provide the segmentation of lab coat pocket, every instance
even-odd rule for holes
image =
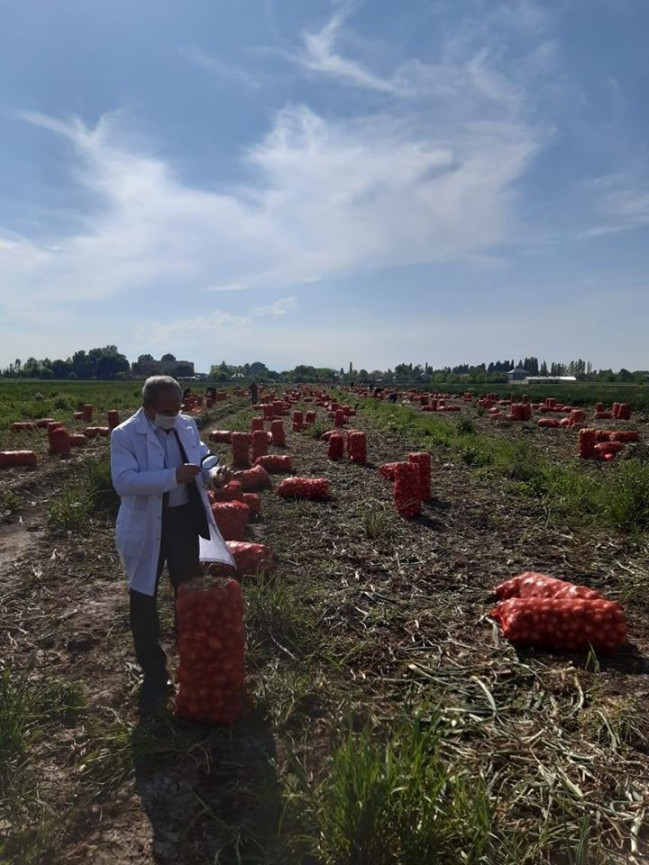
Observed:
[[[145,546],[147,515],[146,511],[122,508],[119,514],[116,526],[116,540],[118,549],[127,559],[136,556]]]

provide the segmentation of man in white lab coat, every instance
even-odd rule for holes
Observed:
[[[111,468],[113,484],[121,499],[116,528],[117,550],[129,580],[130,596],[130,620],[137,660],[145,674],[140,700],[148,706],[164,703],[169,685],[165,654],[159,644],[159,624],[156,599],[159,580],[166,561],[175,594],[181,583],[201,573],[200,561],[214,561],[234,566],[234,561],[216,525],[210,509],[205,483],[223,484],[228,478],[228,470],[219,468],[219,460],[201,440],[194,419],[180,414],[182,391],[177,381],[169,376],[155,376],[146,380],[142,392],[142,407],[111,433]]]

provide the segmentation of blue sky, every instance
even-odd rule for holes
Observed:
[[[304,364],[381,368],[405,361],[444,365],[534,354],[549,360],[591,359],[596,367],[649,368],[647,248],[649,220],[649,66],[646,59],[649,7],[645,0],[356,0],[154,0],[89,3],[85,0],[23,0],[0,5],[0,365],[19,357],[66,357],[77,348],[114,343],[129,356],[170,351],[207,370],[211,362],[260,360],[277,369]]]

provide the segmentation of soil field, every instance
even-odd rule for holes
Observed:
[[[367,433],[369,464],[330,461],[320,435],[332,422],[320,407],[316,427],[294,434],[286,418],[287,446],[297,475],[329,477],[333,497],[327,502],[282,501],[272,489],[263,493],[263,514],[248,526],[249,539],[270,545],[276,558],[273,574],[243,580],[248,638],[247,666],[254,709],[232,729],[204,728],[167,716],[152,726],[137,717],[138,674],[128,624],[128,592],[114,548],[114,503],[106,479],[107,439],[95,439],[65,460],[47,456],[42,431],[18,434],[20,448],[34,446],[40,457],[38,468],[3,470],[0,479],[0,860],[5,865],[276,863],[280,865],[404,865],[471,862],[504,865],[642,865],[649,862],[649,471],[645,455],[649,430],[642,417],[633,417],[642,439],[609,465],[578,460],[576,431],[538,429],[535,423],[494,423],[470,406],[456,416],[425,415],[417,404],[389,405],[348,393],[340,395],[358,409],[349,424]],[[625,606],[629,625],[629,642],[614,656],[565,654],[513,647],[489,618],[495,584],[532,569],[594,588]],[[381,463],[403,459],[412,450],[428,450],[433,458],[433,498],[415,521],[400,520],[392,504],[392,487],[376,469]],[[200,417],[204,439],[211,429],[248,429],[254,412],[244,400],[231,397]],[[165,580],[159,601],[165,644],[173,667],[171,590]],[[130,384],[119,407],[123,416],[136,407],[135,388]],[[67,424],[77,404],[57,409]],[[228,446],[212,446],[229,462]],[[6,448],[12,434],[2,431],[0,446]]]

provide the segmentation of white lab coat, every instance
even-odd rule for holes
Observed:
[[[177,487],[175,468],[165,468],[163,448],[142,408],[111,432],[111,469],[113,484],[121,500],[116,526],[116,544],[120,560],[128,576],[130,588],[147,595],[154,595],[160,544],[163,494]],[[206,510],[211,540],[200,538],[200,560],[234,565],[234,561],[216,525],[210,508],[206,490],[198,477],[197,483]],[[201,465],[201,461],[209,452],[209,448],[202,442],[195,421],[181,414],[177,419],[176,429],[190,463]],[[217,457],[203,465],[203,478],[217,461]]]

